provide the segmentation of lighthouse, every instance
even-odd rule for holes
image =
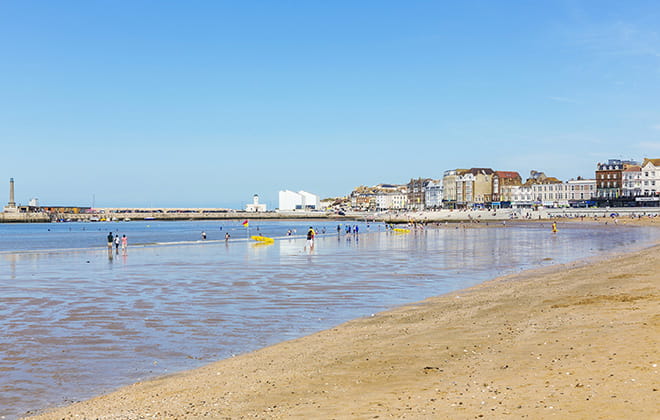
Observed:
[[[8,204],[4,209],[5,212],[16,212],[17,210],[14,195],[14,179],[10,177],[9,190],[9,200]]]
[[[246,212],[266,212],[266,205],[264,204],[260,204],[259,201],[259,196],[256,194],[254,194],[252,204],[250,204],[246,205]]]

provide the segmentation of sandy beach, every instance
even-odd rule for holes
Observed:
[[[499,278],[468,290],[464,290],[353,321],[325,331],[208,365],[202,368],[128,386],[111,393],[31,417],[37,419],[168,419],[315,418],[334,419],[401,418],[440,418],[467,419],[480,418],[643,419],[660,418],[659,396],[660,302],[660,245],[639,252],[537,269]]]

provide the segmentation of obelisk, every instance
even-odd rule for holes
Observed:
[[[12,208],[16,206],[14,196],[14,179],[12,178],[10,178],[10,183],[9,198],[8,207]]]

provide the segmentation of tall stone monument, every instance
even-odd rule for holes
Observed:
[[[14,179],[10,177],[9,190],[9,201],[7,206],[5,206],[4,211],[7,212],[17,212],[17,209],[14,197]]]

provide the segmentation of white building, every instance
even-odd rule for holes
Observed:
[[[297,193],[302,197],[302,208],[310,210],[320,209],[320,198],[316,195],[302,190]]]
[[[427,183],[425,191],[425,204],[426,208],[442,208],[443,192],[443,180],[432,180]]]
[[[596,197],[597,193],[596,179],[583,179],[578,177],[578,179],[570,180],[563,184],[565,193],[570,204],[574,205],[582,201],[589,201]]]
[[[551,208],[586,205],[585,202],[590,200],[596,196],[596,179],[580,179],[582,178],[561,183],[548,183],[517,186],[511,186],[512,202],[512,208],[524,207],[541,206]]]
[[[405,190],[400,191],[388,192],[381,192],[377,194],[375,198],[377,210],[396,210],[405,209],[407,205],[407,194]]]
[[[303,191],[295,192],[288,190],[279,191],[279,210],[283,211],[302,210],[311,210],[320,209],[320,199],[318,195]]]
[[[642,195],[654,197],[659,195],[660,191],[660,159],[650,159],[646,158],[642,164],[641,171],[642,191]]]
[[[535,204],[534,199],[533,192],[531,186],[520,185],[522,186],[511,186],[510,190],[511,204],[513,208],[526,208],[531,207]]]
[[[253,203],[249,204],[246,205],[246,207],[245,211],[248,212],[266,212],[267,208],[266,204],[260,204],[259,201],[259,196],[256,194],[254,194],[253,199]]]
[[[288,190],[279,191],[279,210],[289,211],[297,208],[301,208],[302,204],[302,199],[298,193]]]

